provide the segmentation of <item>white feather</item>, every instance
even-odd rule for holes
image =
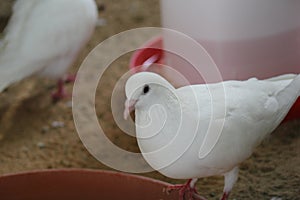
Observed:
[[[0,92],[6,87],[33,74],[37,74],[53,78],[59,78],[65,73],[67,69],[73,62],[81,49],[89,39],[93,32],[98,18],[97,9],[94,0],[17,0],[13,8],[13,14],[5,30],[5,34],[0,51]]]

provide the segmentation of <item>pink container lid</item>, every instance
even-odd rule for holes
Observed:
[[[142,67],[141,66],[145,65],[145,63],[151,64],[151,62],[153,63],[157,63],[162,64],[163,62],[164,51],[163,50],[163,41],[162,36],[158,36],[148,42],[133,54],[130,61],[129,68],[135,73],[142,71],[144,71]],[[296,119],[300,119],[300,98],[298,98],[298,99],[289,112],[284,121],[286,121]]]
[[[137,72],[144,71],[139,67],[145,64],[149,59],[154,58],[154,60],[152,60],[152,63],[159,63],[162,61],[163,55],[164,54],[162,48],[163,44],[162,37],[158,37],[151,40],[142,47],[136,51],[134,53],[131,58],[129,66],[132,71],[132,72],[136,73]]]

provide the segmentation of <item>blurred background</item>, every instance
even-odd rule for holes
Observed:
[[[65,99],[53,105],[50,96],[51,92],[56,85],[54,81],[33,77],[24,80],[10,87],[4,92],[0,94],[0,175],[31,170],[63,168],[86,168],[111,170],[92,157],[85,148],[77,135],[72,117],[71,98]],[[300,120],[283,124],[274,132],[270,138],[259,147],[252,157],[242,164],[239,180],[233,190],[231,199],[269,199],[276,196],[286,199],[299,199],[300,189]],[[105,5],[105,11],[100,11],[100,16],[103,20],[103,24],[97,28],[92,38],[80,55],[69,73],[75,73],[87,54],[102,41],[120,32],[134,28],[152,26],[157,27],[161,25],[159,0],[101,0],[97,0],[99,7]],[[96,100],[97,115],[101,124],[110,140],[120,147],[129,151],[138,152],[138,149],[135,138],[127,136],[118,128],[113,119],[110,104],[110,97],[115,84],[122,75],[127,72],[131,53],[121,57],[109,66],[101,80],[97,91]],[[222,192],[223,182],[223,177],[202,178],[197,186],[202,195],[217,200]],[[11,14],[13,0],[0,0],[0,29],[2,32]],[[155,172],[141,175],[155,178],[173,183],[180,183],[184,180],[172,180],[164,177],[158,173]],[[69,94],[72,90],[72,84],[68,84],[67,90]]]

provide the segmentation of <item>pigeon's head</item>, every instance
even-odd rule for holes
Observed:
[[[126,83],[125,89],[126,97],[127,99],[125,103],[124,118],[127,119],[131,111],[138,107],[142,107],[147,105],[151,103],[153,100],[153,98],[157,98],[159,94],[160,94],[167,89],[174,90],[174,88],[169,82],[159,75],[154,73],[148,72],[141,72],[136,74],[135,74],[128,79]]]

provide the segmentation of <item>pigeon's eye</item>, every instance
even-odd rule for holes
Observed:
[[[150,89],[149,85],[145,85],[143,89],[143,93],[146,94],[148,93]]]

